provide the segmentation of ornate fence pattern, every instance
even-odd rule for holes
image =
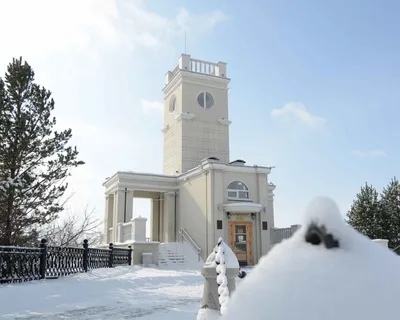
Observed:
[[[0,266],[1,270],[0,279],[0,284],[8,282],[15,282],[14,279],[19,279],[19,282],[25,281],[36,280],[40,279],[40,267],[41,249],[39,248],[8,247],[0,247]]]
[[[111,242],[108,249],[89,248],[88,240],[84,240],[83,248],[47,246],[47,241],[43,238],[39,247],[35,248],[0,246],[0,284],[21,282],[49,278],[56,278],[76,273],[85,272],[92,269],[101,268],[111,268],[115,266],[126,265],[131,265],[132,259],[132,248],[125,249],[121,248],[115,248]]]

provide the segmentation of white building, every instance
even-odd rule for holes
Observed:
[[[140,222],[131,221],[135,197],[152,199],[150,226],[151,231],[150,240],[154,242],[176,242],[182,238],[199,251],[204,260],[211,252],[219,237],[223,237],[236,254],[241,265],[253,265],[271,248],[271,230],[274,226],[273,192],[276,186],[269,182],[270,166],[248,166],[241,160],[232,161],[229,157],[229,129],[228,86],[230,80],[227,76],[227,65],[223,62],[214,63],[197,60],[186,54],[181,54],[177,67],[166,73],[166,83],[164,89],[164,126],[162,130],[164,137],[164,174],[153,174],[134,172],[117,172],[104,183],[106,198],[104,230],[108,242],[127,243],[135,238],[138,227],[131,226]]]

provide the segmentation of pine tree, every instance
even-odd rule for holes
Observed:
[[[382,231],[382,238],[389,239],[389,247],[394,249],[400,245],[400,184],[398,180],[394,176],[391,180],[386,188],[384,188],[381,197],[381,210],[382,214],[380,223]]]
[[[50,92],[34,82],[34,72],[29,64],[21,59],[15,59],[8,65],[4,80],[0,77],[0,244],[7,245],[22,245],[36,240],[37,228],[55,220],[59,212],[63,210],[62,197],[67,187],[66,179],[70,174],[70,169],[85,163],[78,160],[78,152],[76,148],[67,145],[72,136],[71,128],[57,133],[54,128],[57,120],[51,116],[55,104]]]
[[[354,200],[350,210],[347,214],[347,222],[354,228],[361,233],[371,238],[371,239],[375,239],[377,234],[376,219],[380,212],[380,205],[379,200],[378,193],[374,187],[370,186],[366,183],[365,185],[357,195],[355,200]]]

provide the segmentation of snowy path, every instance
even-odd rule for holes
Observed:
[[[198,271],[178,271],[133,267],[121,267],[113,269],[101,269],[85,274],[79,274],[54,280],[39,281],[12,285],[0,286],[0,319],[80,319],[84,320],[101,319],[123,319],[156,320],[167,319],[186,320],[195,319],[201,301],[203,278]]]

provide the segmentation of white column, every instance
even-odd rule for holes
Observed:
[[[103,226],[104,227],[103,232],[105,241],[104,239],[103,241],[104,243],[108,243],[110,241],[109,238],[109,232],[108,232],[110,220],[109,222],[109,210],[108,212],[109,204],[109,195],[106,195],[105,200],[105,210]],[[112,221],[111,222],[112,224]]]
[[[117,228],[117,241],[118,243],[122,243],[123,241],[123,223],[121,222],[119,222]]]
[[[113,215],[113,237],[112,242],[117,242],[118,240],[118,227],[117,227],[119,222],[123,222],[124,210],[124,189],[118,189],[114,194]]]
[[[267,184],[267,192],[268,198],[267,196],[268,201],[266,206],[265,208],[265,212],[262,211],[261,214],[262,219],[261,224],[261,233],[262,243],[261,254],[264,255],[270,250],[271,244],[271,230],[274,226],[274,194],[273,192],[275,188],[275,186]],[[265,222],[266,221],[268,226],[268,230],[262,230],[262,222]]]
[[[113,226],[114,218],[114,195],[109,193],[106,197],[105,211],[104,226],[104,243],[108,243],[113,241],[112,235],[109,230]]]
[[[191,56],[187,54],[181,54],[180,58],[179,56],[179,60],[178,64],[180,69],[182,70],[186,70],[191,71],[190,68],[190,62]]]
[[[164,230],[165,242],[174,242],[175,240],[175,192],[167,192],[165,193],[164,194],[165,198],[164,203],[164,215],[163,224]]]
[[[125,198],[125,194],[124,189],[118,189],[115,194],[115,205],[116,213],[117,223],[122,222],[124,222],[124,214]]]
[[[159,241],[159,230],[160,206],[160,202],[158,198],[153,198],[151,204],[151,213],[150,224],[151,222],[150,231],[150,235],[151,241]]]
[[[130,222],[133,217],[133,207],[134,195],[134,191],[130,190],[127,190],[126,197],[126,222]]]
[[[224,186],[224,172],[221,170],[211,170],[211,177],[212,181],[211,186],[212,186],[211,195],[211,199],[212,211],[214,216],[211,224],[213,227],[213,236],[212,241],[215,245],[220,237],[224,239],[229,239],[228,224],[228,220],[226,214],[223,210],[222,203],[223,205],[224,201],[226,190]],[[217,220],[222,220],[222,229],[218,230],[217,227]]]
[[[223,62],[218,62],[215,68],[215,75],[221,77],[227,77],[227,63]]]
[[[165,235],[164,231],[165,219],[165,208],[164,204],[165,204],[164,194],[162,194],[160,198],[159,209],[160,207],[160,214],[159,237],[159,241],[161,242],[165,242]]]

